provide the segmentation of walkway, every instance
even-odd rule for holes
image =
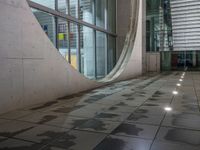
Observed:
[[[146,76],[136,79],[113,84],[103,88],[97,89],[83,95],[78,95],[74,97],[60,99],[53,102],[38,105],[8,113],[0,116],[0,149],[13,150],[103,150],[200,150],[200,114],[199,110],[200,90],[200,72],[185,72],[173,72],[171,73],[165,73],[155,76]],[[182,75],[183,81],[179,81]],[[181,83],[178,87],[177,83]]]

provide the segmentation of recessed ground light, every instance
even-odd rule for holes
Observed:
[[[165,107],[165,109],[164,107],[165,111],[169,112],[173,110],[172,109],[171,107]]]
[[[175,95],[179,94],[178,93],[178,91],[173,91],[172,93]]]
[[[182,85],[178,83],[177,86],[180,87]]]
[[[181,76],[182,80],[184,77],[185,76]]]
[[[180,79],[178,80],[181,82],[184,80]]]

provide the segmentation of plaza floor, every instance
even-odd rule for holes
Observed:
[[[168,72],[156,75],[147,75],[135,79],[112,84],[92,91],[87,93],[76,95],[72,97],[58,99],[54,101],[25,108],[4,114],[0,116],[0,150],[200,150],[200,72]]]

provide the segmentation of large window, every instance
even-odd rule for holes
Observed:
[[[103,28],[106,28],[106,18],[105,20],[107,13],[106,15],[107,8],[107,4],[106,6],[107,2],[106,0],[95,0],[96,11],[95,15],[96,13],[96,19],[95,17],[96,21],[96,25]]]
[[[69,52],[69,44],[70,46],[69,39],[69,26],[67,21],[62,19],[58,19],[58,39],[59,45],[58,47],[59,51],[66,60],[68,61],[70,60],[69,55],[70,57]]]
[[[82,73],[86,76],[91,79],[94,79],[95,77],[95,45],[94,30],[91,28],[85,26],[81,26],[81,33],[80,40],[80,44],[81,52],[80,50],[81,58],[81,73]]]
[[[94,22],[94,6],[93,8],[94,4],[94,0],[80,0],[80,19],[86,22],[93,24]]]
[[[55,0],[30,0],[43,6],[44,6],[54,9],[55,9]]]
[[[63,12],[61,13],[69,14],[69,8],[68,10],[69,6],[68,8],[69,0],[58,0],[58,4],[57,8],[58,6],[58,11]]]
[[[106,70],[107,64],[106,66],[107,62],[107,39],[106,34],[97,31],[96,34],[96,50],[97,66],[97,78],[101,78],[105,76],[107,72],[107,68]]]
[[[164,51],[171,50],[173,49],[172,38],[172,24],[171,17],[170,0],[146,0],[146,24],[146,50],[151,52]]]
[[[32,6],[34,7],[33,12],[36,17],[49,38],[65,59],[76,69],[86,76],[91,79],[99,79],[104,77],[112,70],[116,63],[116,30],[116,0],[31,0],[35,3],[30,3],[30,7]],[[37,6],[32,4],[37,3]]]
[[[56,32],[55,17],[49,14],[42,11],[36,10],[37,9],[32,9],[33,12],[35,16],[39,22],[42,28],[47,35],[54,45],[56,45]]]
[[[78,69],[78,61],[79,53],[78,55],[79,40],[78,32],[78,28],[77,24],[71,23],[70,24],[70,36],[69,34],[70,38],[70,47],[71,53],[70,51],[71,56],[70,61],[71,61],[71,65],[75,68]]]

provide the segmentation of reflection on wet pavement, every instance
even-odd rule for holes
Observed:
[[[70,97],[61,98],[54,101],[25,108],[4,114],[0,115],[0,150],[91,150],[200,150],[200,113],[199,109],[200,99],[200,72],[194,72],[172,72],[151,76],[143,76],[136,79],[116,83],[94,90],[90,92],[77,95]],[[183,82],[178,80],[182,78]]]

